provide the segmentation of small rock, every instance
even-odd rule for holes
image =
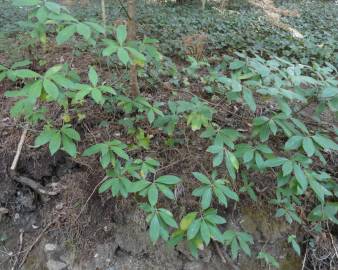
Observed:
[[[63,203],[58,203],[55,207],[56,210],[62,210],[64,205]]]
[[[48,252],[55,251],[57,248],[58,247],[54,244],[48,243],[45,245],[45,251]]]
[[[67,266],[64,262],[57,261],[53,260],[49,260],[47,263],[47,269],[50,270],[65,270]]]

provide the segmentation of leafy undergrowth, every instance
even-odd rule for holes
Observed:
[[[83,21],[74,17],[58,3],[46,2],[37,7],[35,0],[24,1],[16,0],[17,6],[26,3],[32,17],[21,25],[31,31],[23,38],[30,59],[14,62],[8,61],[0,66],[0,80],[13,87],[5,92],[5,96],[14,102],[9,115],[19,123],[27,123],[36,130],[35,147],[47,145],[51,155],[63,151],[81,164],[87,160],[97,161],[106,175],[98,191],[111,193],[112,197],[134,200],[145,213],[151,240],[155,243],[161,238],[173,247],[184,241],[194,257],[213,241],[228,247],[233,261],[242,253],[250,256],[256,240],[249,233],[241,230],[224,230],[229,210],[242,203],[261,201],[274,207],[277,220],[285,219],[288,224],[299,224],[308,234],[302,239],[292,234],[286,239],[297,255],[304,255],[308,246],[314,246],[323,234],[332,238],[329,228],[338,222],[336,215],[338,211],[337,156],[337,136],[336,119],[338,107],[337,55],[334,10],[332,4],[304,3],[303,16],[289,20],[306,36],[304,40],[295,40],[288,34],[269,26],[258,10],[232,11],[222,15],[212,8],[202,12],[190,7],[152,6],[139,11],[140,35],[139,41],[127,41],[127,29],[123,23],[107,29],[82,14]],[[137,66],[141,95],[131,96],[128,90],[129,70],[132,65]],[[320,14],[312,10],[318,5],[332,15],[320,20],[321,27],[332,25],[330,33],[318,35],[318,20],[307,17],[308,12],[317,18]],[[280,264],[262,248],[256,257],[275,268]],[[198,42],[187,44],[189,35]],[[327,256],[329,262],[335,262],[335,256]],[[184,205],[184,213],[179,212],[178,205]]]

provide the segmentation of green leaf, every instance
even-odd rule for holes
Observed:
[[[117,51],[119,47],[118,44],[113,41],[109,40],[106,41],[106,42],[108,46],[102,51],[102,55],[106,57],[109,56],[110,56]]]
[[[116,30],[116,38],[120,45],[120,46],[124,46],[123,45],[127,38],[127,29],[125,25],[119,25]]]
[[[96,87],[98,82],[98,76],[96,70],[91,66],[89,70],[88,77],[89,75],[89,79],[93,86]]]
[[[155,184],[152,184],[149,189],[148,192],[148,199],[151,206],[155,206],[158,200],[158,190]]]
[[[112,178],[110,179],[109,179],[103,182],[98,191],[100,193],[106,192],[107,190],[111,188],[112,184],[115,182],[117,182],[117,180],[113,178]]]
[[[249,246],[245,240],[243,238],[239,237],[238,238],[239,244],[241,249],[249,256],[251,256],[251,251]]]
[[[236,192],[232,191],[229,187],[224,187],[223,192],[226,196],[236,201],[239,201],[239,198]]]
[[[97,104],[102,104],[104,103],[104,99],[102,95],[101,91],[96,88],[94,88],[93,90],[92,88],[91,95],[92,97]]]
[[[198,220],[194,220],[189,227],[187,233],[187,239],[190,240],[194,238],[196,236],[200,229],[201,223],[201,219],[196,219]]]
[[[311,157],[315,153],[316,149],[314,144],[311,138],[307,137],[306,136],[303,140],[303,148],[307,155],[307,156]]]
[[[146,180],[138,180],[140,181],[133,182],[132,185],[131,192],[138,192],[148,187],[148,186],[152,183]]]
[[[122,158],[126,160],[130,159],[129,158],[128,154],[121,148],[120,147],[116,147],[112,146],[111,149],[115,154]]]
[[[295,163],[294,166],[294,173],[298,183],[299,183],[303,191],[305,191],[306,190],[308,185],[308,181],[303,171],[299,165]]]
[[[60,5],[54,2],[45,2],[45,4],[46,8],[53,12],[57,13],[58,14],[60,13],[61,7]]]
[[[179,177],[171,175],[166,175],[162,176],[159,176],[161,177],[157,178],[156,182],[159,183],[167,185],[174,185],[180,182],[182,180]]]
[[[197,215],[197,212],[192,212],[183,217],[181,221],[180,222],[180,229],[184,231],[186,231],[195,219]]]
[[[81,35],[85,38],[84,39],[88,40],[90,38],[91,34],[91,30],[89,26],[83,23],[78,23],[76,26],[76,31]]]
[[[211,183],[207,176],[206,176],[203,174],[198,172],[194,172],[192,173],[195,178],[201,182],[205,184],[210,185]]]
[[[214,156],[213,161],[213,167],[215,167],[219,166],[222,162],[224,158],[224,151],[222,150]]]
[[[125,49],[120,47],[117,52],[118,57],[121,62],[125,65],[127,65],[130,60],[128,53]]]
[[[75,34],[76,30],[76,26],[74,25],[71,25],[67,26],[59,32],[57,36],[56,37],[56,41],[59,46],[67,41]]]
[[[15,70],[14,72],[15,76],[16,76],[22,79],[30,79],[39,78],[40,76],[41,75],[31,70],[27,69],[21,69],[19,70]]]
[[[35,6],[39,4],[40,2],[40,0],[13,0],[13,5],[18,6]]]
[[[77,149],[75,143],[70,139],[66,136],[62,135],[62,143],[63,147],[62,149],[70,155],[70,156],[75,157],[77,153]]]
[[[46,131],[42,131],[39,136],[35,139],[35,147],[39,147],[43,145],[48,143],[50,141],[52,133],[50,131],[44,130]]]
[[[309,181],[310,186],[317,196],[319,200],[323,203],[325,202],[325,194],[326,196],[330,196],[333,194],[322,185],[314,179],[310,178]]]
[[[210,234],[209,227],[204,220],[201,222],[200,233],[201,231],[201,236],[206,245],[208,245],[210,242]]]
[[[53,132],[51,136],[49,144],[49,148],[51,155],[53,155],[60,149],[61,145],[61,134],[58,132]]]
[[[246,103],[249,107],[251,111],[255,112],[256,110],[256,103],[253,95],[251,90],[246,88],[246,89],[243,90],[243,98]]]
[[[291,150],[295,150],[299,148],[301,146],[303,139],[303,137],[301,136],[295,136],[291,137],[286,143],[285,146],[285,150],[287,151]]]
[[[204,219],[211,223],[212,224],[222,224],[226,223],[226,221],[223,217],[216,215],[208,215],[204,216]]]
[[[232,256],[231,254],[233,260],[235,260],[237,258],[239,250],[239,246],[238,242],[236,238],[235,237],[231,243],[231,252]]]
[[[276,167],[280,166],[286,162],[287,160],[286,158],[278,157],[276,158],[274,158],[266,160],[264,164],[265,167]]]
[[[103,144],[96,144],[88,148],[84,151],[82,155],[85,156],[90,156],[98,153],[101,152],[102,148],[103,148]]]
[[[330,150],[338,151],[338,146],[335,142],[328,138],[322,135],[318,134],[312,136],[313,140],[318,144],[325,149]]]
[[[160,235],[160,224],[157,215],[154,215],[151,221],[150,225],[150,229],[149,231],[151,240],[154,242],[156,242],[158,239]]]
[[[71,128],[64,128],[61,130],[63,134],[64,134],[68,137],[76,141],[80,141],[81,140],[80,135],[75,129]]]
[[[159,212],[161,217],[166,224],[174,228],[178,228],[178,226],[171,212],[165,209],[159,209]]]
[[[212,196],[212,190],[213,189],[209,188],[203,193],[201,200],[201,203],[202,209],[206,209],[209,208],[210,204],[211,204]]]
[[[174,193],[168,188],[169,187],[163,184],[158,184],[158,183],[156,184],[160,191],[168,198],[172,200],[176,199],[175,198],[175,197]]]
[[[283,177],[284,176],[290,175],[293,169],[293,165],[292,161],[288,160],[283,164],[282,169],[283,173]]]
[[[47,94],[53,98],[55,101],[58,98],[59,94],[59,90],[57,86],[51,81],[48,79],[44,79],[43,84],[43,86]]]

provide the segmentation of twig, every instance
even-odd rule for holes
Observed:
[[[301,270],[304,270],[306,262],[307,255],[308,251],[307,245],[306,244],[306,249],[302,264],[302,266]]]
[[[217,253],[221,259],[222,263],[227,264],[227,261],[222,253],[222,251],[221,251],[219,246],[217,242],[213,241],[213,243],[215,247]]]
[[[215,242],[215,247],[218,254],[221,258],[221,259],[224,264],[228,264],[233,270],[240,270],[239,267],[234,264],[230,257],[225,251],[223,253],[222,251],[219,247],[217,243],[215,241],[214,244]]]
[[[21,228],[20,232],[19,241],[19,246],[18,253],[16,254],[19,254],[21,252],[23,244],[23,236],[24,232]],[[12,269],[10,270],[15,270],[18,262],[19,261],[18,258],[19,260],[19,255],[17,255],[14,262],[13,265]]]
[[[338,253],[334,240],[330,231],[328,221],[327,223],[327,227],[328,231],[331,241],[333,247],[335,252],[335,256],[337,257],[338,260]]]
[[[22,260],[18,268],[19,269],[21,269],[25,262],[29,254],[34,247],[40,240],[44,233],[58,220],[59,220],[59,215],[58,217],[47,225],[42,231],[31,245],[30,245],[22,259]]]
[[[87,199],[85,203],[82,207],[80,211],[75,220],[76,221],[77,221],[83,212],[87,205],[90,200],[99,186],[106,180],[109,178],[107,176],[103,178],[94,188],[92,192],[88,198]]]
[[[29,127],[25,126],[19,142],[15,156],[10,169],[13,171],[17,170],[16,169],[17,164],[21,153],[24,142],[27,134],[28,128]]]

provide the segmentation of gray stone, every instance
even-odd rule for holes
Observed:
[[[48,243],[45,245],[45,251],[47,252],[51,252],[56,250],[57,248],[58,247],[54,244]]]

